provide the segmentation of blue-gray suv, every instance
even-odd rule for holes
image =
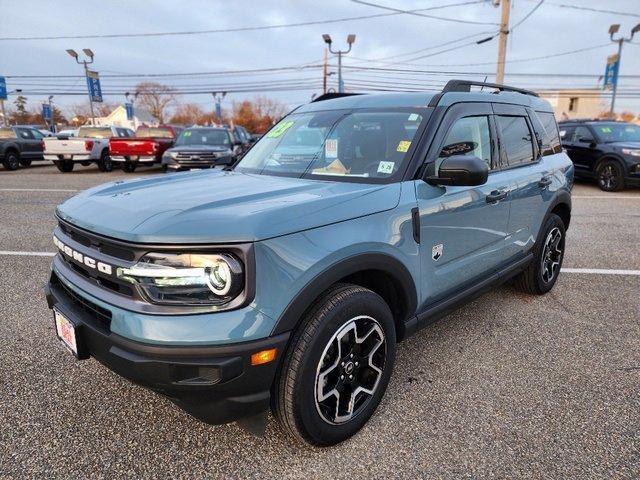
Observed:
[[[93,357],[124,377],[164,395],[198,419],[214,424],[236,421],[254,433],[264,429],[269,407],[288,433],[314,445],[333,445],[356,433],[373,414],[388,386],[398,342],[490,287],[511,279],[524,292],[543,295],[553,287],[562,266],[566,231],[570,222],[573,164],[562,150],[551,106],[531,92],[499,85],[451,80],[442,92],[325,96],[290,113],[261,138],[238,164],[226,168],[110,183],[80,193],[58,206],[54,242],[57,247],[46,292],[58,336],[79,360]]]

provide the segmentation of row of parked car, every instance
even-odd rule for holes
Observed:
[[[156,127],[141,126],[134,132],[130,129],[113,126],[84,126],[75,131],[66,131],[53,137],[45,137],[40,130],[27,126],[19,126],[0,128],[0,160],[6,169],[14,170],[21,166],[29,166],[33,160],[51,160],[61,172],[71,172],[77,163],[87,166],[95,162],[101,171],[108,172],[118,165],[126,172],[134,172],[138,166],[161,164],[164,171],[197,168],[208,168],[219,165],[229,165],[241,157],[258,138],[241,126],[199,127],[186,128],[168,125],[163,125]]]

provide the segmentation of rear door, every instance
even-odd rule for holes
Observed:
[[[539,224],[551,194],[548,189],[552,182],[552,168],[543,161],[541,145],[544,132],[536,132],[527,110],[523,106],[494,104],[495,119],[500,141],[500,151],[502,171],[510,183],[509,191],[511,207],[505,251],[505,256],[508,261],[523,257],[531,248],[535,241]],[[540,125],[539,119],[535,121]]]
[[[23,147],[21,156],[28,159],[40,158],[42,150],[41,145],[41,138],[37,138],[34,134],[34,130],[30,128],[16,127],[16,133]],[[39,137],[42,137],[41,133]]]
[[[500,171],[496,137],[490,104],[471,103],[454,105],[450,108],[438,129],[426,158],[428,174],[435,174],[443,158],[455,154],[472,154],[486,161],[491,170],[485,185],[471,187],[449,186],[432,186],[421,180],[416,181],[416,194],[420,220],[420,250],[422,273],[422,293],[426,306],[448,296],[456,290],[494,272],[504,260],[504,248],[509,217],[510,205],[508,196],[509,184],[509,175]]]

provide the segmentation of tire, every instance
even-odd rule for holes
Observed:
[[[389,307],[381,297],[369,290],[355,285],[339,284],[329,289],[312,305],[293,337],[275,383],[273,411],[284,429],[294,438],[318,446],[330,446],[345,440],[358,432],[373,414],[385,393],[395,361],[396,340],[394,320]],[[355,405],[349,414],[350,400],[353,395]],[[323,382],[324,388],[318,389],[318,382]],[[366,389],[355,393],[359,387]]]
[[[98,167],[100,171],[105,172],[111,172],[113,169],[113,163],[109,155],[108,150],[105,149],[102,153],[100,158],[98,161]]]
[[[25,159],[21,158],[19,162],[21,166],[25,167],[29,167],[31,165],[32,161],[31,159]]]
[[[621,191],[624,187],[624,174],[623,169],[617,161],[613,160],[605,160],[598,166],[597,173],[597,177],[598,185],[601,190],[609,192]]]
[[[60,172],[66,173],[71,172],[74,168],[75,163],[71,160],[55,160],[54,163]]]
[[[161,169],[163,173],[167,173],[168,171],[168,166],[163,164],[161,167]]]
[[[15,152],[11,151],[5,154],[3,163],[4,167],[8,170],[18,170],[20,163],[20,156]]]
[[[134,173],[137,167],[137,165],[135,163],[127,162],[126,161],[122,163],[121,167],[124,172],[129,173]]]
[[[517,276],[514,281],[515,287],[526,293],[538,295],[545,294],[553,288],[561,270],[564,254],[566,232],[563,221],[555,214],[550,214],[544,222],[534,248],[534,258],[524,271]]]

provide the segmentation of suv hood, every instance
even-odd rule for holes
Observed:
[[[181,173],[148,179],[115,182],[95,187],[72,197],[58,207],[56,212],[59,217],[81,228],[110,237],[138,243],[217,243],[254,241],[283,235],[367,215],[394,208],[398,204],[401,184],[380,185],[312,180],[210,170],[206,171]]]

